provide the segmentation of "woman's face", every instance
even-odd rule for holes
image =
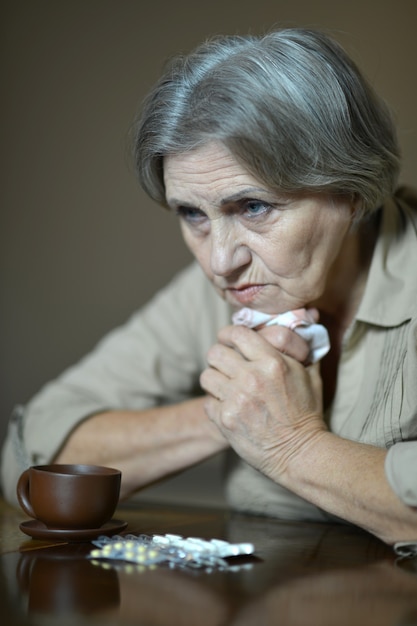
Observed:
[[[352,207],[346,199],[335,199],[325,195],[280,195],[266,187],[244,169],[220,142],[213,142],[196,150],[164,158],[164,178],[168,205],[178,214],[185,242],[220,295],[235,307],[247,306],[271,314],[314,304],[325,292],[351,223]]]

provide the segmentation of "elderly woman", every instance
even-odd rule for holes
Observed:
[[[111,333],[90,356],[48,386],[12,418],[3,456],[3,487],[8,498],[13,501],[16,480],[27,464],[52,461],[97,463],[116,466],[123,470],[123,492],[125,496],[156,480],[194,464],[228,447],[232,458],[226,480],[228,499],[235,509],[289,519],[329,520],[340,519],[359,525],[389,543],[417,540],[417,383],[417,202],[408,190],[395,191],[400,160],[391,116],[342,49],[324,34],[302,29],[285,29],[260,37],[221,37],[205,43],[188,56],[175,59],[149,95],[137,126],[135,155],[141,184],[153,200],[177,213],[184,239],[198,263],[185,270],[122,328]],[[311,340],[324,325],[332,347],[320,362]],[[292,324],[270,325],[278,314],[287,313],[313,332],[306,334]],[[255,320],[251,325],[231,324],[231,315],[243,306]]]

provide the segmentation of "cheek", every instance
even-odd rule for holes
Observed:
[[[288,229],[285,233],[271,239],[264,241],[262,246],[258,246],[258,255],[263,261],[266,266],[270,268],[273,272],[283,276],[297,275],[307,267],[311,261],[312,253],[311,236],[306,234],[297,229],[297,234],[292,229]]]
[[[196,237],[192,236],[187,228],[181,224],[181,230],[184,242],[187,247],[198,262],[201,266],[207,275],[209,275],[209,263],[210,261],[208,247],[206,244],[206,242]]]
[[[307,259],[310,261],[315,259],[325,261],[332,257],[339,249],[349,228],[350,222],[345,212],[338,211],[335,207],[326,211],[318,212],[313,219],[305,220],[302,224],[298,224],[298,228],[288,229],[285,244],[287,251],[290,245],[293,252],[293,256]]]
[[[194,256],[198,248],[197,247],[196,243],[195,238],[191,237],[189,231],[186,227],[181,221],[180,224],[180,228],[181,232],[184,242],[187,247],[191,252]]]
[[[259,249],[259,255],[267,267],[275,274],[284,278],[311,281],[315,280],[315,275],[325,273],[326,267],[330,265],[343,237],[339,229],[325,226],[318,219],[314,223],[306,220],[305,224],[295,223],[288,223],[278,236],[270,239],[268,243]]]

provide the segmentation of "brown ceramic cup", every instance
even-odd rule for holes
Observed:
[[[17,485],[17,496],[21,507],[28,515],[44,523],[49,529],[82,529],[99,528],[111,519],[118,503],[121,479],[121,472],[116,469],[91,465],[50,464],[46,465],[33,466],[22,473]]]

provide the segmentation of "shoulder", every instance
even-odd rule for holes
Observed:
[[[161,329],[169,329],[169,333],[176,335],[178,339],[189,344],[200,345],[202,350],[206,350],[214,341],[219,329],[231,323],[231,310],[229,306],[218,294],[197,263],[193,262],[174,276],[170,282],[158,292],[146,306],[134,316],[134,320],[146,325],[147,329],[158,329],[158,335],[161,336]]]
[[[410,188],[403,187],[399,189],[393,197],[387,200],[381,211],[381,221],[379,233],[370,268],[363,298],[358,311],[357,318],[370,324],[385,327],[391,327],[398,326],[417,317],[417,274],[416,270],[417,264],[417,193]]]

